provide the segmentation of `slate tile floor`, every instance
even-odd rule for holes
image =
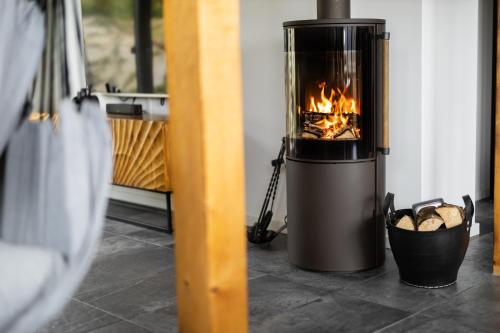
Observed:
[[[430,290],[413,288],[400,283],[395,263],[390,250],[386,251],[387,262],[380,268],[355,274],[316,273],[303,271],[289,264],[287,260],[285,236],[281,236],[270,246],[261,247],[249,244],[248,250],[249,272],[249,297],[250,331],[256,332],[500,332],[500,277],[491,276],[492,244],[492,234],[488,233],[472,239],[456,285],[448,288]],[[101,246],[93,267],[79,290],[59,318],[48,324],[41,332],[89,332],[110,333],[147,332],[176,332],[174,245],[172,236],[135,226],[108,220],[105,229]],[[476,205],[478,220],[489,222],[492,218],[491,203],[481,202]]]

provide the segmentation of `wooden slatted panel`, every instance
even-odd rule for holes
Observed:
[[[166,122],[135,119],[114,118],[110,120],[112,130],[113,142],[113,157],[114,161],[113,184],[163,192],[170,191],[170,182],[168,170],[168,147],[167,142],[168,128]]]
[[[247,332],[248,319],[246,261],[246,236],[244,198],[244,183],[242,107],[239,28],[239,0],[164,0],[170,108],[170,119],[172,183],[175,196],[176,228],[175,234],[176,254],[178,318],[180,332],[235,333]]]

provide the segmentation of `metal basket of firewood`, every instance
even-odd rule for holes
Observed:
[[[412,286],[424,288],[440,288],[452,285],[456,282],[459,269],[463,261],[468,246],[474,210],[474,205],[469,195],[463,196],[465,206],[461,207],[444,203],[442,199],[437,199],[413,205],[413,209],[394,210],[394,194],[387,193],[383,207],[390,244],[394,257],[399,269],[400,278],[402,282]]]

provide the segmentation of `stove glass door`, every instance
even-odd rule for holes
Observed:
[[[375,77],[376,49],[375,26],[336,25],[332,26],[315,26],[289,27],[285,28],[285,65],[287,109],[287,154],[289,158],[301,160],[350,160],[369,159],[374,157],[374,112],[376,107],[375,94]]]

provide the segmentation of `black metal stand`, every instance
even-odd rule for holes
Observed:
[[[248,240],[253,243],[258,244],[269,243],[280,233],[287,227],[286,218],[285,219],[285,225],[276,231],[268,230],[270,224],[273,216],[273,209],[278,187],[281,170],[281,166],[284,164],[285,144],[285,138],[282,138],[282,143],[277,159],[272,160],[273,172],[263,204],[260,213],[258,220],[253,226],[248,228],[247,232]]]
[[[166,195],[166,199],[167,217],[167,227],[166,232],[170,234],[174,233],[173,232],[172,213],[171,198],[172,192],[167,192]]]

